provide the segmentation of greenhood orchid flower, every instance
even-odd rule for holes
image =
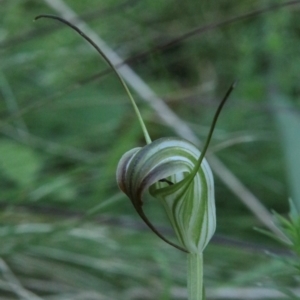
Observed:
[[[188,253],[188,294],[190,300],[203,300],[203,251],[214,234],[216,227],[216,213],[214,193],[214,184],[212,172],[204,157],[211,139],[213,131],[222,108],[234,87],[235,83],[230,87],[220,104],[215,114],[207,139],[201,152],[193,144],[186,140],[177,138],[161,138],[152,142],[137,106],[125,82],[110,61],[98,46],[78,28],[69,22],[59,17],[50,15],[40,15],[34,19],[48,18],[57,20],[71,27],[94,47],[115,73],[129,97],[139,121],[147,143],[144,147],[134,148],[125,153],[121,158],[118,165],[116,175],[119,188],[128,196],[137,212],[151,230],[167,243],[183,251]],[[148,189],[150,194],[161,202],[179,241],[179,245],[168,240],[158,231],[143,211],[143,195]]]
[[[120,188],[129,198],[139,215],[150,228],[155,233],[166,242],[183,251],[194,254],[201,254],[215,232],[216,224],[216,213],[214,193],[214,184],[212,172],[207,162],[204,157],[211,139],[213,131],[220,113],[224,105],[235,85],[235,82],[229,89],[220,104],[216,112],[205,144],[202,153],[191,143],[183,139],[175,138],[162,138],[152,142],[150,141],[144,148],[134,148],[123,155],[117,167],[117,181]],[[142,208],[143,203],[142,196],[147,189],[149,189],[150,194],[161,201],[179,241],[179,246],[171,242],[159,233],[145,215]]]
[[[182,139],[176,138],[161,138],[149,144],[142,148],[135,148],[125,153],[121,159],[117,168],[117,181],[120,188],[130,199],[140,216],[155,233],[156,231],[143,212],[142,207],[143,202],[142,197],[145,191],[150,187],[150,194],[161,201],[165,209],[169,219],[175,231],[181,246],[185,251],[192,253],[201,253],[213,235],[216,227],[216,216],[213,178],[211,170],[206,160],[204,158],[200,168],[195,171],[195,167],[200,156],[200,151],[191,143]],[[162,181],[167,178],[167,182]]]

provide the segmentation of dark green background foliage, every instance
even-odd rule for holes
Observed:
[[[0,187],[0,299],[185,299],[185,256],[161,241],[142,224],[128,199],[120,193],[115,181],[115,171],[118,160],[126,150],[146,144],[127,96],[112,72],[99,76],[108,67],[92,48],[69,28],[50,20],[33,21],[35,16],[43,13],[58,14],[43,0],[1,0],[0,5]],[[237,177],[268,208],[284,213],[288,210],[287,199],[291,196],[300,208],[299,176],[300,130],[299,118],[300,94],[300,4],[280,7],[283,1],[183,0],[128,0],[90,1],[68,0],[67,4],[121,57],[129,60],[128,64],[194,132],[201,140],[205,139],[215,110],[230,84],[237,78],[239,83],[222,112],[208,153],[217,155]],[[217,288],[228,288],[231,300],[239,289],[255,287],[258,283],[271,291],[280,282],[280,287],[294,288],[299,280],[282,262],[273,260],[262,251],[278,245],[254,231],[253,226],[263,226],[220,179],[216,177],[216,201],[218,217],[217,236],[205,251],[205,278],[209,299],[219,299]],[[166,126],[149,104],[135,96],[152,139],[176,134],[172,126]],[[166,234],[170,234],[168,222],[153,199],[144,205],[153,223]],[[237,18],[253,11],[258,12],[251,17]]]

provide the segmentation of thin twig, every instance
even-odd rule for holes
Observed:
[[[191,38],[196,36],[200,36],[205,33],[209,32],[222,27],[231,25],[235,23],[251,19],[269,12],[274,11],[296,5],[300,4],[300,0],[294,0],[283,3],[256,10],[246,13],[227,19],[221,21],[199,26],[188,31],[175,38],[147,50],[138,54],[122,60],[123,61],[114,65],[117,69],[126,64],[131,64],[136,61],[140,61],[152,57],[152,55],[156,53],[160,53],[185,41]],[[98,73],[93,75],[86,79],[81,82],[82,84],[93,81],[111,73],[113,71],[109,68],[108,68]]]

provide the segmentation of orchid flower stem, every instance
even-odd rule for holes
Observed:
[[[140,112],[128,87],[126,83],[118,72],[116,68],[105,54],[93,40],[92,40],[76,26],[64,19],[60,17],[52,15],[44,14],[42,15],[36,16],[34,20],[39,20],[40,18],[44,18],[53,19],[65,24],[71,28],[84,38],[90,45],[96,49],[96,50],[111,68],[115,73],[121,84],[125,90],[132,104],[140,124],[147,144],[151,144],[151,139],[148,132],[140,113]]]
[[[203,254],[195,253],[189,253],[187,256],[187,282],[188,296],[188,300],[204,300],[203,279]]]

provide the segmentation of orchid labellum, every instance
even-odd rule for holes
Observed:
[[[67,25],[76,31],[96,49],[116,74],[129,97],[138,118],[145,137],[146,143],[145,147],[134,148],[125,153],[121,158],[118,165],[116,174],[118,186],[129,198],[138,214],[154,233],[166,242],[179,249],[188,253],[188,294],[190,300],[201,300],[204,294],[202,281],[203,273],[202,252],[215,232],[216,224],[216,214],[213,175],[208,163],[204,157],[208,147],[218,117],[225,102],[236,84],[231,85],[216,112],[202,152],[198,150],[196,146],[186,140],[174,137],[166,138],[161,138],[152,142],[142,118],[128,87],[113,65],[99,47],[79,29],[69,22],[59,17],[50,15],[40,15],[35,19],[46,18],[55,19]],[[152,196],[160,201],[164,208],[178,239],[178,244],[170,241],[161,234],[143,212],[143,195],[148,189]]]

